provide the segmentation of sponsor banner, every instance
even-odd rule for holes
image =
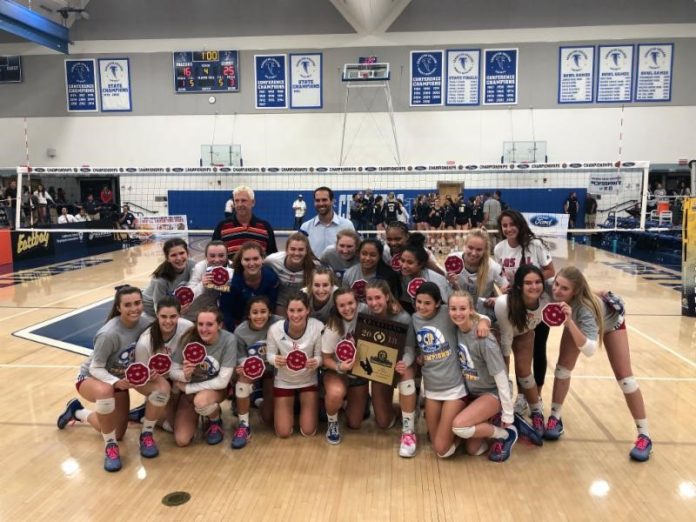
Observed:
[[[173,215],[169,216],[146,216],[138,218],[135,224],[136,228],[150,230],[153,232],[141,232],[138,235],[141,240],[150,240],[171,237],[180,237],[188,234],[188,223],[186,215]]]
[[[446,105],[450,106],[467,105],[480,105],[480,57],[481,53],[480,49],[451,49],[446,51],[447,70],[446,85]]]
[[[518,49],[485,49],[484,54],[484,104],[490,105],[501,104],[505,104],[509,105],[518,103],[518,61],[519,56]]]
[[[278,55],[255,55],[255,71],[256,109],[283,109],[287,108],[287,81],[286,54]]]
[[[537,236],[566,236],[568,228],[568,215],[563,213],[558,214],[554,213],[538,213],[524,212],[523,214],[530,226],[530,228]]]
[[[54,245],[52,235],[45,231],[37,230],[30,232],[12,232],[12,243],[13,261],[15,262],[26,259],[30,259],[54,255]]]
[[[322,53],[314,53],[312,54],[290,54],[290,109],[321,109],[323,105],[322,78]]]
[[[75,60],[68,59],[64,61],[65,65],[65,80],[66,86],[67,108],[67,112],[97,112],[98,108],[96,78],[95,63],[95,59]]]
[[[593,194],[618,194],[622,184],[621,174],[618,172],[611,173],[593,172],[590,175],[589,183],[587,191]]]
[[[128,112],[132,111],[132,103],[129,68],[129,58],[121,58],[117,59],[98,59],[99,68],[101,112]]]
[[[434,50],[432,51],[411,51],[410,56],[410,106],[435,106],[443,104],[443,50]]]
[[[594,102],[594,62],[595,46],[585,47],[560,47],[559,54],[558,104],[589,103]]]
[[[643,102],[656,102],[660,101],[667,102],[671,101],[672,69],[674,44],[639,44],[638,49],[635,100]]]
[[[597,102],[612,103],[632,101],[633,70],[633,59],[634,45],[624,45],[622,46],[598,46],[598,53],[599,67],[598,65]]]

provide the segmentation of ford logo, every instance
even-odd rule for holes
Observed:
[[[569,166],[572,168],[581,168],[582,166],[582,164],[578,163],[571,163]]]
[[[172,171],[175,172],[183,172],[184,170],[183,168],[179,167],[176,167],[172,168]]]
[[[424,166],[415,166],[414,169],[418,171],[423,171],[428,169]]]
[[[219,169],[221,173],[222,172],[228,173],[232,171],[233,170],[229,167],[222,167]]]
[[[627,168],[635,166],[635,162],[623,162],[623,164],[622,166]]]
[[[135,168],[129,167],[125,169],[126,171],[127,172],[132,173],[137,172],[137,169]]]
[[[270,167],[266,170],[269,172],[274,173],[279,172],[280,169],[275,167]]]
[[[365,171],[372,172],[373,172],[377,170],[376,167],[368,166],[369,167],[365,167]]]
[[[47,169],[38,167],[33,169],[33,172],[38,173],[43,173],[47,171],[45,170]]]
[[[535,215],[531,217],[530,222],[533,225],[539,227],[552,227],[558,224],[558,219],[551,215],[546,215],[540,214],[542,215]]]
[[[529,164],[521,163],[522,164],[518,164],[517,167],[519,169],[527,169],[529,168]]]
[[[324,167],[317,167],[316,170],[318,172],[327,172],[328,168]]]
[[[478,166],[476,165],[467,165],[465,168],[468,170],[477,170],[478,168]]]

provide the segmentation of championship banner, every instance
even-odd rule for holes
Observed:
[[[622,184],[622,181],[620,173],[611,173],[591,172],[587,191],[588,193],[597,194],[617,194],[621,188]]]
[[[410,56],[410,106],[435,106],[443,104],[443,51],[439,50],[433,51],[411,51]]]
[[[633,68],[633,59],[634,45],[625,45],[623,46],[599,46],[598,51],[599,61],[597,95],[597,102],[604,103],[632,102]]]
[[[69,59],[65,61],[65,74],[67,105],[67,112],[97,112],[98,110],[95,63],[95,59],[75,60]]]
[[[283,54],[279,55],[255,55],[255,71],[256,109],[283,109],[287,108],[287,86],[286,55]]]
[[[480,57],[481,53],[480,49],[451,49],[446,51],[447,68],[446,87],[446,105],[451,106],[480,105]]]
[[[139,239],[144,240],[149,240],[173,237],[178,237],[188,234],[187,215],[172,215],[170,216],[147,216],[139,217],[136,222],[135,227],[139,229],[148,230],[152,232],[138,232]]]
[[[692,317],[696,317],[696,198],[688,198],[683,201],[684,208],[683,223],[682,272],[682,315]]]
[[[323,105],[322,72],[322,53],[315,53],[313,54],[290,54],[290,109],[321,109]]]
[[[129,58],[120,58],[118,59],[98,59],[99,70],[101,110],[103,112],[128,112],[132,111],[132,104],[130,80],[129,67]]]
[[[484,104],[488,105],[503,104],[509,105],[518,103],[517,97],[518,81],[518,49],[486,49],[484,52]]]
[[[395,371],[396,363],[401,359],[407,335],[408,325],[367,315],[360,313],[358,317],[355,330],[355,335],[357,352],[355,356],[355,363],[350,371],[352,375],[395,387],[399,375]]]
[[[559,54],[558,104],[589,103],[594,102],[594,59],[595,49],[593,45],[586,47],[559,47]]]
[[[655,45],[641,44],[638,47],[635,100],[643,102],[671,102],[671,93],[674,44],[659,44]]]
[[[527,221],[532,232],[546,243],[553,257],[562,258],[568,258],[568,253],[566,236],[568,229],[569,215],[564,213],[536,213],[522,212],[523,215]]]

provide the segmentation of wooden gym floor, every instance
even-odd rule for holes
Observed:
[[[225,443],[211,448],[199,439],[190,448],[175,448],[169,434],[156,432],[162,455],[153,461],[139,458],[137,443],[140,426],[131,424],[122,446],[123,470],[111,475],[102,470],[102,438],[88,426],[76,425],[59,432],[55,425],[57,415],[75,392],[73,381],[84,356],[15,337],[13,332],[113,296],[113,286],[126,282],[144,287],[161,256],[159,245],[143,245],[96,257],[113,261],[53,275],[41,271],[19,274],[25,282],[0,289],[0,520],[232,520],[486,520],[696,520],[696,319],[680,316],[680,294],[659,278],[636,275],[648,265],[581,245],[569,246],[569,259],[555,259],[557,269],[570,261],[582,268],[595,288],[609,288],[626,299],[633,368],[646,400],[654,451],[650,461],[641,464],[629,461],[628,454],[636,435],[633,423],[603,351],[578,363],[564,410],[565,434],[560,441],[537,448],[518,442],[508,463],[500,464],[458,454],[450,460],[439,460],[428,445],[423,418],[419,422],[419,450],[414,460],[397,456],[399,427],[387,433],[376,430],[371,420],[357,433],[343,429],[344,443],[333,447],[324,442],[322,425],[316,437],[278,440],[252,411],[253,437],[248,447],[237,452],[229,449],[232,419],[228,403],[224,403]],[[543,394],[548,411],[560,329],[553,329],[550,338],[548,380]],[[191,493],[190,501],[177,507],[164,507],[162,497],[177,490]],[[140,404],[143,399],[134,393],[131,403]]]

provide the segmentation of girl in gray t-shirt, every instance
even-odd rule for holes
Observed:
[[[207,443],[212,445],[221,442],[224,436],[219,404],[225,399],[228,385],[233,374],[237,355],[236,339],[234,335],[223,329],[223,315],[216,307],[202,308],[196,317],[195,326],[181,340],[181,349],[175,351],[172,358],[173,362],[170,376],[174,382],[172,386],[182,393],[175,416],[174,431],[175,439],[178,446],[185,446],[191,443],[196,430],[199,415],[209,418],[210,424],[206,434]],[[196,363],[186,360],[186,346],[190,343],[197,343],[205,347],[205,358],[200,362]]]
[[[457,338],[460,366],[470,397],[468,404],[455,418],[452,425],[453,432],[465,441],[467,454],[480,455],[486,451],[485,439],[495,439],[489,454],[489,460],[502,461],[509,459],[511,449],[517,439],[517,432],[513,425],[513,404],[506,366],[499,346],[493,336],[479,337],[475,330],[478,315],[475,311],[472,297],[466,292],[459,290],[453,293],[449,300],[449,316],[458,329]],[[491,423],[488,420],[502,411],[500,427]]]
[[[407,345],[415,344],[417,351],[417,362],[421,365],[425,400],[425,416],[430,440],[436,454],[440,457],[450,457],[455,451],[455,436],[452,430],[452,421],[464,406],[463,400],[467,394],[459,364],[457,345],[457,328],[451,321],[448,314],[447,306],[443,305],[439,288],[432,281],[421,284],[415,295],[415,312],[412,317],[412,326],[409,330]]]
[[[76,385],[79,395],[88,401],[96,403],[94,411],[84,408],[78,399],[72,399],[57,420],[58,429],[64,429],[72,420],[88,423],[101,433],[105,443],[105,455],[104,466],[107,471],[118,471],[121,467],[119,448],[117,441],[124,436],[128,422],[129,398],[128,389],[134,387],[125,379],[125,370],[135,359],[135,349],[138,338],[152,320],[142,315],[143,305],[141,289],[126,285],[117,291],[106,324],[99,329],[95,337],[92,355],[81,365]],[[157,456],[150,452],[150,446],[143,454],[143,444],[141,435],[141,453],[145,456]]]
[[[155,318],[155,304],[168,295],[174,295],[175,290],[189,281],[196,262],[188,257],[188,246],[184,239],[176,237],[165,241],[163,248],[165,259],[155,270],[152,274],[152,278],[148,286],[143,292],[143,301],[144,311],[150,318]],[[182,305],[182,314],[186,314],[191,303]]]
[[[336,235],[336,244],[328,247],[323,253],[318,253],[322,264],[329,267],[334,273],[339,286],[342,280],[344,272],[351,267],[359,263],[358,252],[358,247],[360,243],[360,237],[353,229],[340,229]]]

